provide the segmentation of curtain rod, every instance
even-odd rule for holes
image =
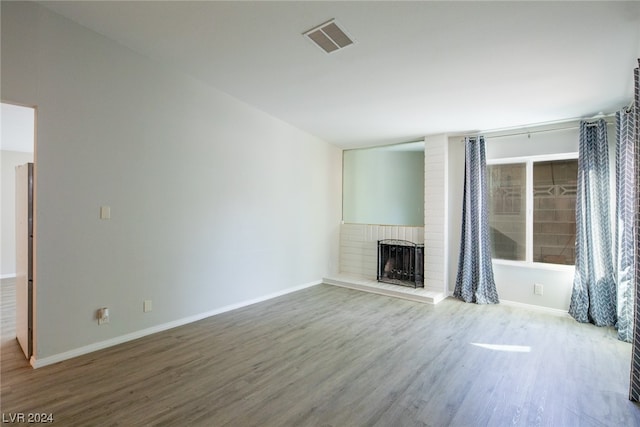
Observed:
[[[635,100],[632,100],[627,106],[622,109],[625,110],[627,111],[625,112],[630,112],[635,106]]]
[[[525,131],[517,132],[506,134],[494,135],[496,136],[485,135],[485,139],[492,139],[524,135],[528,135],[540,133],[553,132],[567,130],[571,130],[578,129],[580,126],[573,125],[571,126],[559,127],[550,129],[538,130]]]
[[[595,121],[600,119],[604,119],[608,125],[615,123],[614,116],[615,118],[615,113],[604,115],[587,119],[575,119],[568,121],[557,123],[557,127],[552,127],[545,129],[522,130],[503,134],[500,132],[508,132],[508,130],[500,131],[501,130],[486,131],[478,133],[484,135],[486,139],[494,139],[499,138],[534,134],[567,130],[572,130],[579,129],[579,121]],[[553,124],[537,124],[536,127],[545,126],[553,126]],[[490,135],[493,133],[498,133],[498,135]]]

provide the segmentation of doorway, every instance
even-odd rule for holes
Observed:
[[[4,102],[0,104],[1,124],[0,153],[2,182],[1,187],[1,227],[0,231],[1,239],[0,277],[2,313],[2,342],[3,350],[9,341],[15,341],[18,335],[22,335],[21,345],[27,358],[31,357],[32,349],[33,316],[29,309],[32,304],[33,296],[32,288],[33,282],[29,283],[27,279],[21,286],[18,282],[22,279],[18,276],[17,260],[18,244],[16,237],[19,220],[16,216],[16,167],[35,162],[35,143],[36,109]]]

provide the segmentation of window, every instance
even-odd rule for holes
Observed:
[[[578,160],[575,154],[549,157],[541,157],[494,162],[488,164],[490,211],[489,221],[491,232],[493,258],[507,260],[569,265],[575,265],[575,215]]]
[[[526,163],[514,163],[510,164],[489,165],[489,190],[491,199],[489,220],[491,235],[493,258],[512,260],[526,260]]]

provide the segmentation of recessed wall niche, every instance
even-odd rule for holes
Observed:
[[[424,141],[370,148],[347,150],[343,151],[343,219],[344,223],[419,226],[424,226]]]

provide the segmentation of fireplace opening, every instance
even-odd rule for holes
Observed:
[[[424,267],[424,245],[402,240],[387,239],[378,241],[378,265],[377,280],[381,282],[416,288],[420,287],[424,287],[423,277]]]

